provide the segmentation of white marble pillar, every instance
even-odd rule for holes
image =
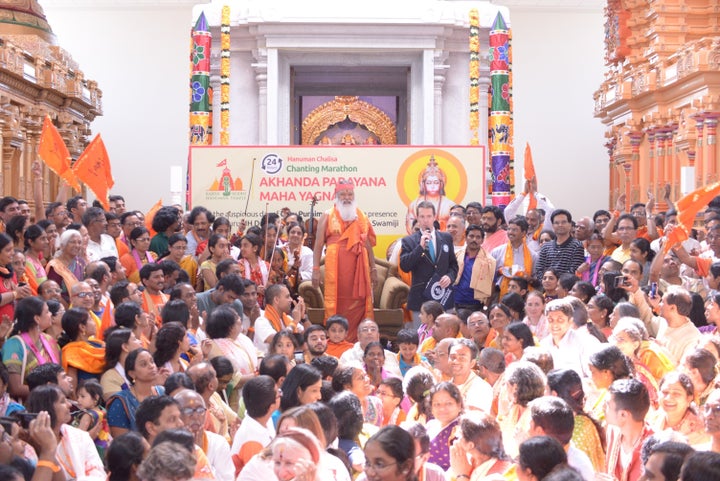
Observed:
[[[273,48],[266,49],[267,75],[267,89],[265,98],[266,106],[266,124],[265,141],[261,140],[261,144],[270,145],[279,145],[279,137],[278,139],[279,127],[278,111],[279,86],[278,50]]]

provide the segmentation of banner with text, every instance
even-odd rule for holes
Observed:
[[[248,226],[257,225],[265,212],[277,212],[286,207],[308,220],[311,202],[316,199],[315,213],[316,218],[333,205],[336,183],[341,179],[350,179],[355,187],[355,197],[359,208],[367,214],[378,236],[378,253],[396,238],[410,233],[417,203],[424,200],[432,202],[436,208],[438,222],[444,227],[452,205],[485,200],[485,152],[483,146],[274,146],[191,146],[189,167],[191,206],[205,206],[216,215],[228,218],[235,229],[242,218],[246,219]]]

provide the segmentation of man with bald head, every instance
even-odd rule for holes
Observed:
[[[446,225],[446,231],[452,236],[454,249],[456,256],[460,255],[464,252],[465,242],[465,233],[466,223],[464,215],[460,214],[452,214],[449,218]]]
[[[490,329],[490,324],[486,315],[481,311],[475,311],[467,318],[467,326],[470,338],[474,341],[479,352],[489,345],[497,335],[495,331]]]
[[[460,327],[462,323],[459,317],[453,314],[445,313],[437,317],[435,321],[435,327],[432,336],[423,342],[419,350],[421,354],[425,354],[435,349],[438,342],[446,338],[457,338],[460,333]]]
[[[442,381],[452,381],[452,368],[449,361],[450,348],[455,343],[455,338],[446,338],[438,342],[434,350],[425,352],[428,359],[432,364],[435,371],[435,376]]]
[[[365,347],[371,342],[380,342],[379,326],[371,319],[365,319],[359,323],[357,331],[358,341],[349,349],[342,354],[339,360],[339,365],[355,365],[362,366]],[[395,376],[402,378],[396,355],[390,351],[384,350],[385,355],[384,368]]]
[[[582,242],[586,241],[595,230],[595,225],[592,219],[586,216],[587,217],[583,217],[576,221],[575,237],[578,241]]]
[[[210,431],[220,435],[229,443],[232,439],[230,435],[230,426],[239,422],[237,414],[225,403],[217,392],[218,382],[217,375],[212,365],[208,361],[203,361],[191,366],[186,372],[191,378],[195,386],[195,390],[199,393],[208,409],[210,416],[208,416],[209,423],[206,424]]]
[[[230,457],[230,449],[226,440],[220,435],[204,430],[207,408],[201,395],[195,391],[188,389],[184,389],[176,394],[174,398],[179,404],[180,414],[185,428],[189,430],[194,436],[196,445],[201,447],[215,473],[215,478],[220,481],[234,481],[234,469]]]
[[[84,281],[74,284],[70,291],[70,299],[71,303],[70,307],[85,309],[96,325],[96,336],[101,335],[102,323],[101,319],[92,311],[95,303],[95,291],[89,283]]]

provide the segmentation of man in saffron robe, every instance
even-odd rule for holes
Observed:
[[[325,283],[324,294],[326,319],[337,313],[346,317],[349,324],[347,340],[351,342],[357,341],[357,329],[360,321],[366,318],[373,319],[373,302],[372,289],[378,280],[372,248],[376,242],[375,234],[369,219],[356,205],[352,181],[340,179],[337,184],[335,193],[336,199],[335,206],[323,214],[319,220],[315,245],[312,281],[314,288],[319,287],[320,279],[319,268],[323,247],[327,245],[325,261]]]

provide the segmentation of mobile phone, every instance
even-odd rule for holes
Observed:
[[[17,424],[18,422],[17,418],[11,417],[0,417],[0,426],[2,426],[5,432],[9,434],[12,434],[13,430],[13,424]]]
[[[20,412],[12,413],[12,417],[15,417],[18,421],[21,427],[27,430],[31,421],[37,418],[38,414],[36,413]]]
[[[27,283],[25,282],[19,282],[18,285],[18,287],[23,287],[27,285]]]
[[[305,362],[304,355],[303,351],[295,351],[294,354],[294,358],[296,365],[299,364],[301,364]]]
[[[657,296],[658,287],[658,285],[656,282],[652,282],[650,288],[649,296],[652,300],[653,299]]]
[[[629,285],[629,283],[626,276],[617,276],[614,281],[614,285],[616,288]]]

